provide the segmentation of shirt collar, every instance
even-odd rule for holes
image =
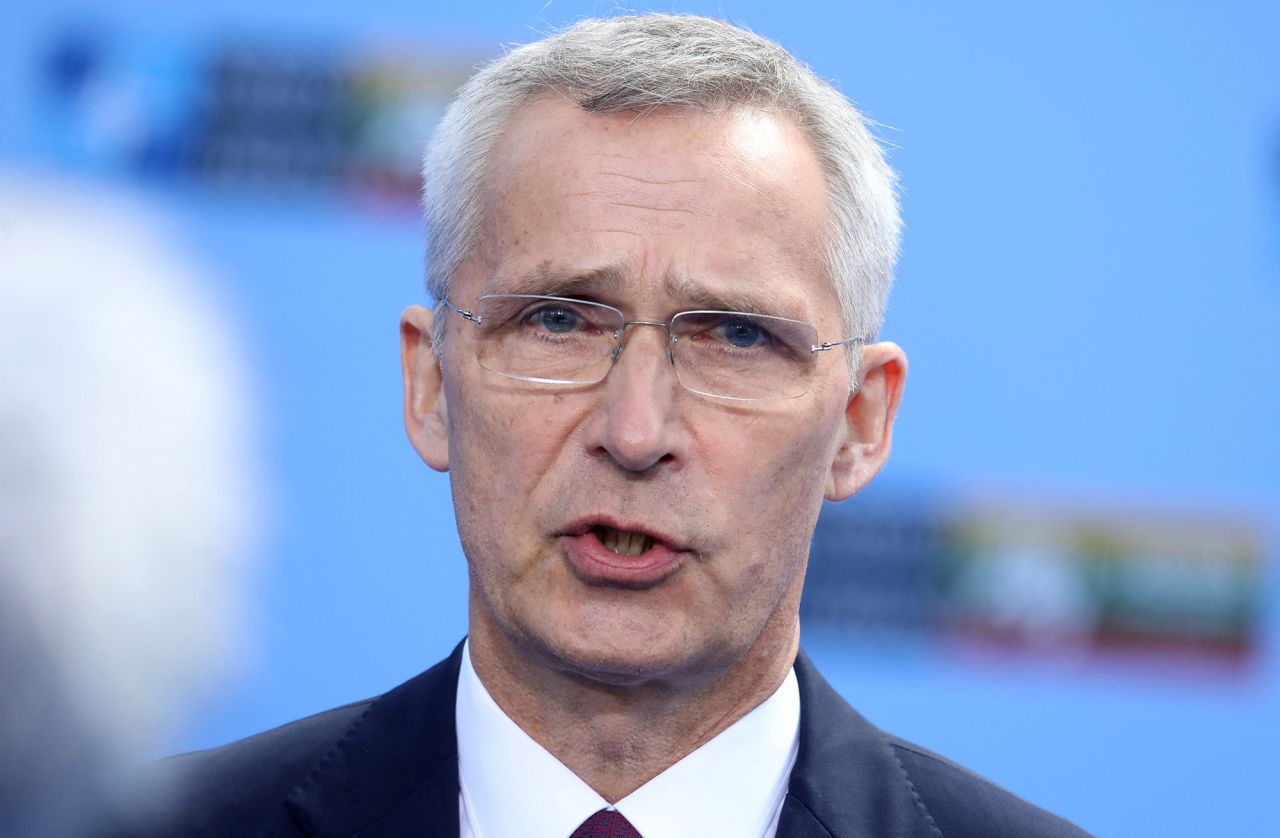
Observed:
[[[800,712],[799,693],[794,671],[789,670],[784,682],[771,696],[731,726],[612,807],[604,799],[515,724],[496,704],[472,668],[468,645],[462,656],[456,709],[460,788],[463,806],[475,836],[485,838],[519,835],[531,838],[566,838],[590,815],[603,808],[617,808],[646,838],[674,838],[687,835],[764,835],[780,808],[797,754]]]

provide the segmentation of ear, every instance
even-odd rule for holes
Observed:
[[[862,349],[858,389],[849,396],[844,413],[844,438],[835,456],[825,497],[833,501],[844,500],[863,488],[882,468],[890,452],[893,424],[905,382],[907,359],[901,348],[889,341],[867,345]]]
[[[432,335],[433,313],[420,306],[411,306],[402,313],[400,325],[402,372],[404,387],[404,420],[407,433],[414,448],[430,467],[439,471],[448,471],[449,464],[447,406],[443,390],[440,364],[433,350]]]

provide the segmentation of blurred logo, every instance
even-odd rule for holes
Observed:
[[[414,207],[420,193],[420,161],[427,138],[456,90],[470,74],[476,61],[427,49],[375,48],[353,55],[260,43],[181,45],[109,40],[97,32],[68,32],[51,44],[43,69],[43,143],[64,167],[121,173],[147,179],[179,181],[264,196],[338,197],[355,195],[378,204]]]
[[[1251,658],[1260,643],[1265,546],[1260,523],[1245,516],[1130,506],[1092,508],[1017,498],[914,505],[877,501],[826,507],[816,530],[802,614],[807,626],[824,625],[866,637],[890,635],[1054,655],[1129,653],[1201,657],[1239,663]]]

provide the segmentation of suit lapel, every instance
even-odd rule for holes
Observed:
[[[286,799],[286,804],[306,833],[321,838],[389,838],[408,835],[428,835],[456,838],[459,831],[457,753],[455,723],[456,691],[462,645],[448,659],[375,700]],[[802,651],[795,664],[801,699],[800,744],[777,832],[778,838],[937,838],[938,832],[914,794],[910,781],[883,734],[849,706],[825,681]]]
[[[779,824],[777,838],[939,838],[938,830],[918,800],[905,771],[883,734],[846,703],[817,671],[802,651],[795,664],[801,699],[800,745]]]
[[[286,805],[309,835],[325,838],[348,836],[371,838],[412,835],[457,836],[459,831],[458,782],[455,719],[456,688],[462,648],[460,644],[450,657],[415,678],[376,699],[329,752],[319,760],[305,780],[286,797]]]

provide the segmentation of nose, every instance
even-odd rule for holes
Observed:
[[[600,391],[601,404],[597,418],[597,446],[625,471],[637,473],[648,472],[661,463],[672,462],[679,457],[680,426],[675,409],[675,399],[680,388],[671,362],[668,324],[645,321],[630,321],[624,326],[659,327],[634,329],[624,334],[615,353],[615,361]]]

